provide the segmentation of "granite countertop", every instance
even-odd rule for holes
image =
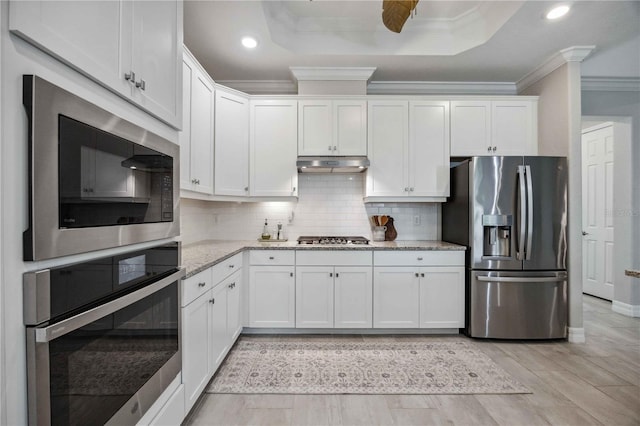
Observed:
[[[625,275],[630,276],[636,278],[640,278],[640,270],[636,270],[629,269],[625,270]]]
[[[442,241],[387,241],[381,242],[371,241],[369,245],[358,246],[346,245],[323,246],[313,245],[300,245],[295,241],[279,241],[263,242],[256,240],[208,240],[182,246],[182,265],[186,270],[186,279],[236,254],[248,249],[253,250],[413,250],[464,251],[466,247]]]

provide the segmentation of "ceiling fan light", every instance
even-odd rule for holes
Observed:
[[[248,49],[252,49],[256,47],[257,45],[258,44],[256,39],[252,37],[247,36],[242,38],[241,42],[244,47]]]
[[[571,8],[567,5],[560,5],[551,9],[546,13],[545,17],[549,20],[555,20],[560,18],[566,15],[570,9]]]

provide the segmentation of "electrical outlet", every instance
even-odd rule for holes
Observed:
[[[413,218],[413,222],[414,226],[419,226],[421,223],[421,219],[419,215],[415,215]]]

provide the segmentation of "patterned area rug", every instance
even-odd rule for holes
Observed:
[[[470,342],[459,338],[416,338],[407,340],[379,339],[374,341],[352,338],[310,338],[298,337],[275,340],[243,336],[238,341],[217,373],[208,389],[207,393],[300,394],[496,394],[531,393],[528,389],[519,383]]]

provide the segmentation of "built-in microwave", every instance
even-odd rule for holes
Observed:
[[[101,108],[37,76],[26,74],[23,78],[23,103],[27,114],[29,155],[29,225],[24,234],[24,260],[38,260],[172,237],[179,234],[179,146]]]

